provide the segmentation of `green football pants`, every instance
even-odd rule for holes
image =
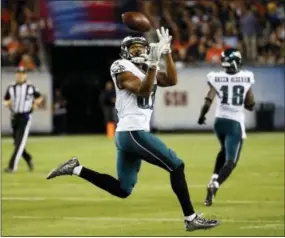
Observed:
[[[177,157],[176,153],[167,147],[160,139],[148,132],[140,130],[142,131],[130,131],[116,132],[115,138],[117,149],[117,170],[118,178],[120,182],[122,189],[130,194],[137,181],[138,173],[140,169],[142,160],[146,161],[152,164],[160,167],[170,172],[171,172],[183,164],[183,161]]]

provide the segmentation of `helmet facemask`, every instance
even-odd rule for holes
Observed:
[[[147,41],[144,37],[126,37],[123,41],[121,47],[121,52],[120,56],[123,58],[127,59],[136,64],[142,64],[146,62],[147,60],[147,56],[149,52],[149,45]],[[143,49],[140,54],[136,55],[131,54],[130,49],[132,47],[136,47],[137,44],[137,48],[141,48]],[[136,49],[134,49],[134,52],[132,53],[136,53]]]
[[[224,67],[228,73],[238,73],[242,65],[242,59],[241,54],[238,50],[232,49],[228,49],[221,53],[221,63],[222,67]]]

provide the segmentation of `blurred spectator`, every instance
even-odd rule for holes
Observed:
[[[54,101],[53,108],[53,112],[54,118],[53,116],[54,133],[57,134],[61,134],[66,133],[66,124],[67,106],[67,102],[66,100],[61,93],[61,91],[58,87],[57,89],[55,89]]]
[[[155,29],[164,26],[169,29],[173,37],[172,44],[172,53],[175,61],[184,63],[203,62],[218,63],[219,59],[218,53],[225,48],[230,47],[237,48],[243,53],[245,62],[264,64],[282,64],[284,61],[284,31],[285,13],[283,1],[271,0],[217,0],[213,1],[205,0],[165,0],[150,1],[138,0],[142,11],[149,19],[153,29],[145,35],[152,42],[157,41]],[[39,68],[41,64],[39,48],[39,20],[34,10],[34,6],[39,0],[15,1],[2,0],[1,17],[2,26],[1,31],[1,39],[2,43],[1,52],[2,66],[15,66],[20,64],[25,66],[32,70]],[[52,34],[48,34],[43,38],[48,41],[52,41]],[[50,20],[46,22],[51,27]],[[119,1],[122,3],[126,1]],[[44,18],[42,22],[44,25]]]
[[[224,45],[225,43],[226,47],[234,48],[238,48],[239,44],[238,34],[237,30],[235,26],[232,22],[227,22],[225,26],[225,33],[223,37]]]
[[[115,127],[115,123],[117,120],[116,115],[115,104],[116,94],[113,86],[113,82],[109,81],[105,83],[105,89],[101,92],[100,97],[100,102],[102,109],[104,117],[106,127],[106,131],[107,137],[112,138],[114,137]]]
[[[2,52],[1,54],[5,60],[4,63],[7,63],[8,66],[14,66],[18,65],[18,63],[21,57],[22,49],[23,51],[23,46],[18,37],[16,33],[10,32],[10,34],[2,37]]]
[[[34,1],[18,1],[13,4],[8,0],[7,3],[2,5],[1,12],[2,12],[1,21],[2,25],[1,32],[1,43],[2,41],[1,52],[2,66],[23,66],[29,70],[34,70],[40,67],[41,63],[39,56],[39,46],[38,19],[35,14],[28,7],[34,4]]]
[[[172,53],[175,61],[180,62],[189,63],[205,61],[211,63],[218,63],[220,59],[220,52],[224,49],[228,47],[238,48],[244,55],[245,61],[254,63],[267,64],[282,64],[284,61],[284,24],[285,14],[284,7],[280,1],[266,1],[250,0],[246,1],[234,0],[217,0],[213,1],[203,0],[195,1],[185,0],[173,1],[175,0],[161,1],[145,1],[144,10],[156,27],[160,25],[167,27],[173,36],[172,45]],[[150,38],[150,42],[156,39]]]
[[[246,55],[247,59],[254,60],[256,59],[257,45],[256,40],[257,42],[257,28],[258,30],[257,24],[257,20],[252,9],[245,9],[244,15],[242,16],[241,21],[241,30],[243,38],[246,48]]]
[[[156,41],[156,33],[155,29],[159,28],[160,24],[159,23],[159,19],[160,17],[158,11],[158,5],[156,1],[150,1],[140,0],[140,6],[142,10],[143,13],[147,16],[150,21],[152,27],[150,31],[146,33],[146,37],[151,41]]]
[[[30,71],[32,71],[36,69],[36,65],[33,60],[32,56],[28,54],[23,54],[21,55],[21,59],[19,65],[20,66],[21,66],[25,68]]]

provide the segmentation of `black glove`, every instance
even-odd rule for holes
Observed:
[[[205,121],[206,121],[206,117],[204,116],[200,116],[198,120],[198,124],[201,125],[206,124]]]

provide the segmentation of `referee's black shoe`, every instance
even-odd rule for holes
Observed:
[[[13,170],[9,168],[5,168],[4,171],[6,173],[13,173]]]
[[[32,158],[27,162],[29,170],[31,173],[34,169],[34,165],[32,159]]]

